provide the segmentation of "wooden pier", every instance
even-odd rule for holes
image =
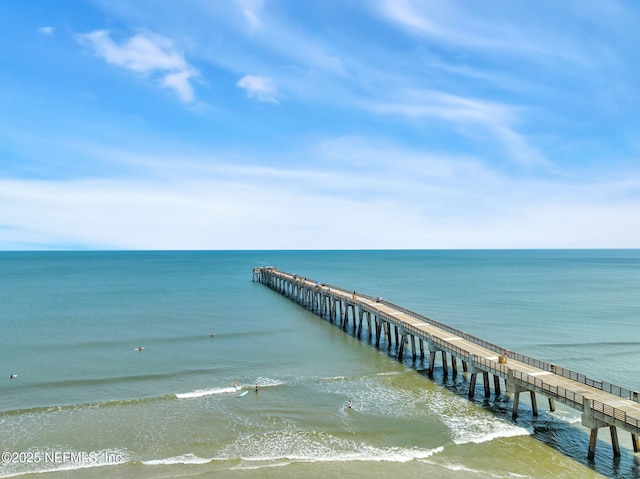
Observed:
[[[574,371],[511,351],[384,300],[281,271],[273,267],[262,267],[253,269],[253,281],[260,282],[346,330],[350,322],[357,337],[361,338],[365,323],[368,336],[379,349],[382,339],[390,351],[394,342],[399,359],[410,349],[413,360],[425,358],[425,350],[429,355],[429,374],[433,373],[435,363],[439,352],[445,377],[449,374],[449,363],[453,377],[458,374],[458,361],[460,361],[464,372],[470,374],[469,399],[475,395],[477,375],[482,375],[485,398],[491,396],[490,376],[493,376],[494,395],[501,395],[500,379],[504,380],[506,391],[513,394],[512,418],[517,419],[520,393],[529,393],[533,416],[538,416],[536,394],[547,398],[550,410],[555,410],[555,400],[582,412],[582,425],[590,429],[588,459],[594,460],[598,430],[604,427],[609,427],[614,458],[621,456],[617,430],[629,431],[634,452],[640,452],[640,393],[602,381],[594,380]]]

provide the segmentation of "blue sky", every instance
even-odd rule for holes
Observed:
[[[0,5],[0,250],[65,249],[346,249],[431,248],[640,248],[640,6],[634,1],[388,0],[115,0],[93,1],[5,0]]]

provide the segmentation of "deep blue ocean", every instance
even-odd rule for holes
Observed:
[[[399,362],[384,346],[378,350],[365,337],[362,341],[251,279],[253,267],[270,265],[287,272],[383,298],[506,348],[581,372],[591,377],[640,391],[640,250],[459,250],[451,251],[246,251],[218,252],[0,252],[0,471],[0,477],[82,478],[101,477],[392,477],[403,474],[425,477],[513,478],[640,477],[640,458],[633,454],[627,433],[619,432],[623,458],[615,462],[604,430],[593,462],[587,462],[588,432],[580,426],[580,413],[560,406],[554,414],[545,410],[535,419],[523,397],[517,422],[512,421],[509,396],[467,399],[468,377],[444,377],[438,361],[434,379],[427,377],[428,360]],[[232,383],[250,393],[240,399]]]

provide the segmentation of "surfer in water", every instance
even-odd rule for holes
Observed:
[[[258,383],[256,383],[255,388],[255,393],[258,393],[259,388]]]
[[[347,407],[348,409],[352,409],[352,402],[353,401],[349,400],[347,402]]]
[[[16,378],[18,376],[15,374],[10,374],[9,378],[12,379]]]
[[[141,351],[144,350],[144,347],[139,347],[138,346],[137,351]]]
[[[235,380],[232,384],[232,386],[237,392],[238,388],[237,381],[236,383]]]

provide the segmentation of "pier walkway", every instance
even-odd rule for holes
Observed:
[[[574,371],[511,351],[384,300],[280,271],[271,266],[253,269],[253,281],[260,282],[346,330],[350,321],[357,337],[361,337],[365,323],[368,335],[379,349],[382,339],[390,351],[394,343],[400,360],[410,347],[413,360],[425,358],[425,349],[429,354],[429,374],[433,373],[437,355],[441,355],[441,364],[446,377],[449,373],[449,364],[454,377],[458,372],[458,360],[464,371],[470,374],[469,397],[474,398],[477,374],[482,374],[485,397],[491,397],[490,376],[493,376],[494,394],[501,395],[500,379],[504,380],[506,390],[513,395],[513,418],[517,418],[520,393],[529,393],[534,416],[538,415],[536,393],[548,399],[550,410],[555,410],[555,400],[582,412],[582,424],[591,430],[588,457],[594,460],[598,430],[603,427],[609,427],[614,457],[621,456],[617,430],[620,429],[630,433],[634,453],[640,452],[640,393],[602,381],[594,380]]]

